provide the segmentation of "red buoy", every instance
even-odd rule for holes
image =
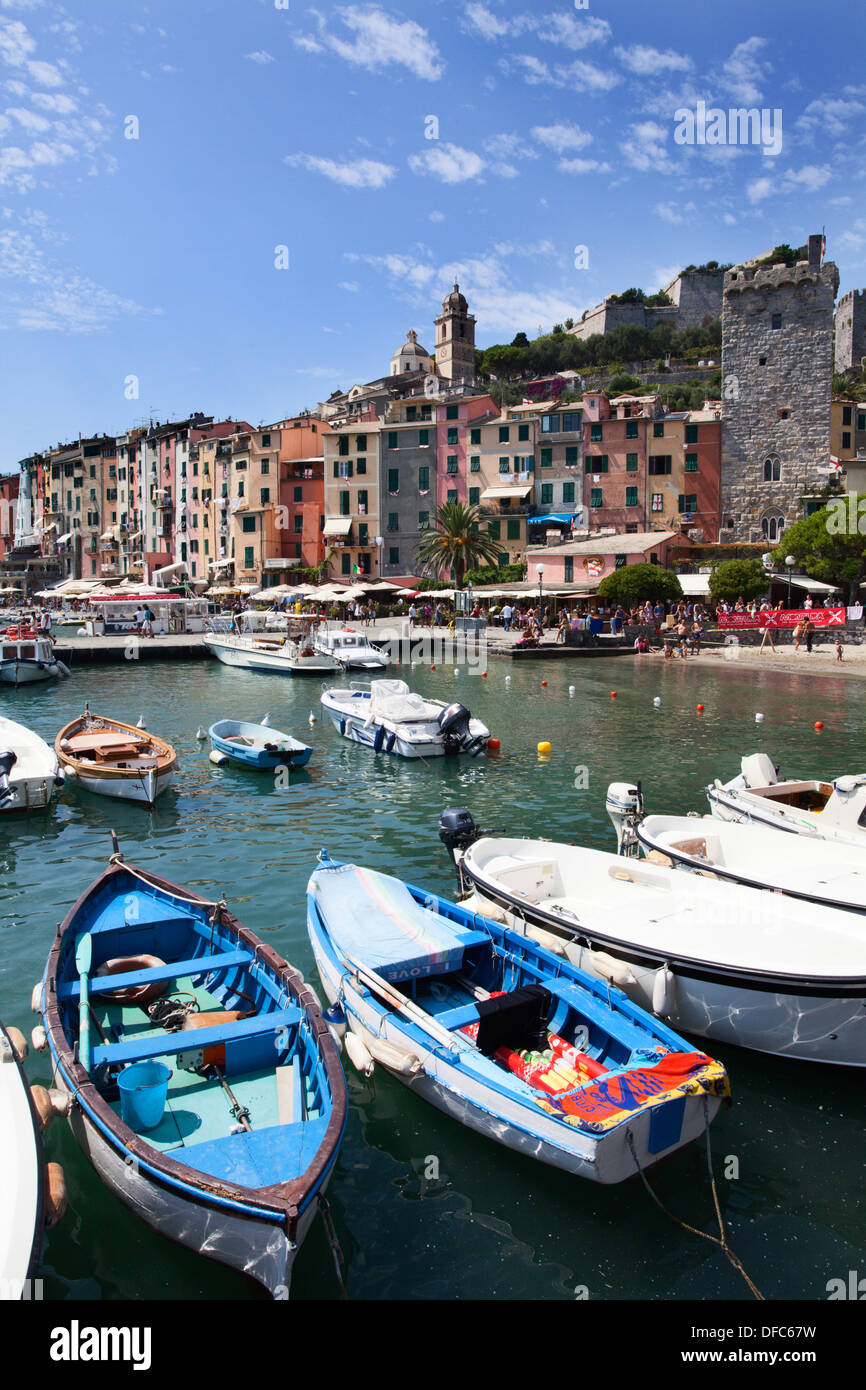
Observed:
[[[611,691],[610,694],[610,698],[613,699],[617,698],[617,692],[615,691]]]
[[[547,680],[543,680],[542,679],[541,684],[542,687],[546,687],[548,683]]]
[[[489,738],[487,747],[489,751],[498,752],[500,749],[500,740],[497,738]]]
[[[819,730],[824,727],[823,722],[819,720],[814,723],[815,730]]]
[[[700,703],[696,707],[697,713],[704,713],[704,705]]]

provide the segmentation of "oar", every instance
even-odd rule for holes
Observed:
[[[478,1051],[474,1043],[465,1035],[456,1034],[443,1027],[430,1015],[389,984],[383,977],[363,965],[347,953],[343,952],[345,958],[361,982],[377,993],[395,1010],[401,1013],[421,1027],[450,1051]]]
[[[92,938],[89,932],[80,937],[76,946],[75,961],[80,981],[79,1026],[79,1059],[86,1072],[90,1072],[91,1058],[89,992],[89,982],[88,975],[91,967],[92,955]]]

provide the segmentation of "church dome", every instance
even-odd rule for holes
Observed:
[[[465,297],[459,290],[459,284],[455,281],[453,290],[443,301],[443,310],[447,311],[451,309],[455,309],[461,312],[465,312],[468,308],[468,302]]]

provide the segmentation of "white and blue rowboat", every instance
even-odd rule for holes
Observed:
[[[321,703],[341,736],[378,752],[391,753],[408,758],[426,758],[462,753],[476,756],[486,750],[490,734],[488,728],[461,704],[426,698],[412,692],[404,681],[385,679],[366,684],[353,681],[348,688],[327,689],[321,697]]]
[[[631,1004],[622,993],[596,981],[526,937],[437,896],[370,869],[332,863],[322,851],[308,887],[308,929],[322,983],[335,1015],[341,1010],[347,1026],[346,1049],[355,1066],[369,1074],[377,1063],[448,1116],[509,1148],[605,1185],[621,1182],[702,1135],[730,1091],[725,1067],[691,1048],[670,1029]]]
[[[59,677],[69,677],[69,668],[55,656],[50,638],[33,635],[25,637],[7,635],[0,635],[0,682],[17,686]]]
[[[62,786],[64,781],[55,751],[35,732],[15,722],[0,716],[0,812],[43,810],[48,806],[56,790]]]
[[[57,1085],[74,1097],[69,1120],[76,1138],[106,1186],[156,1232],[256,1279],[278,1298],[287,1298],[293,1261],[321,1203],[339,1151],[346,1118],[345,1080],[335,1044],[313,992],[296,971],[226,910],[113,857],[112,864],[78,900],[59,929],[33,1002],[43,1017]]]
[[[222,720],[212,725],[209,730],[209,737],[214,751],[241,765],[258,769],[272,770],[281,766],[294,767],[303,767],[309,762],[313,748],[267,725],[230,720]]]

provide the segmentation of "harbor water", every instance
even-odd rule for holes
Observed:
[[[716,668],[624,658],[549,663],[493,661],[487,674],[446,666],[393,670],[422,694],[462,701],[502,743],[499,756],[414,762],[371,753],[340,738],[320,709],[318,680],[260,675],[207,662],[79,668],[65,681],[0,692],[0,713],[36,729],[47,740],[84,708],[145,726],[177,746],[177,779],[153,811],[67,788],[45,815],[0,817],[0,1018],[30,1033],[29,999],[57,927],[72,903],[107,864],[114,828],[126,859],[211,898],[224,893],[233,912],[319,986],[305,929],[305,887],[320,848],[453,897],[454,871],[436,830],[443,806],[467,806],[483,827],[616,849],[603,806],[608,782],[641,778],[648,812],[706,812],[705,784],[735,775],[742,754],[764,750],[788,773],[809,777],[866,770],[861,682],[742,669],[735,660]],[[655,1207],[638,1180],[604,1189],[516,1155],[442,1116],[378,1068],[368,1081],[355,1074],[344,1055],[349,1085],[350,1121],[329,1193],[350,1299],[749,1299],[747,1286],[716,1247],[691,1235]],[[730,1070],[734,1103],[712,1126],[712,1159],[731,1245],[767,1299],[825,1300],[828,1282],[866,1268],[866,1215],[862,1198],[863,1074],[709,1046]],[[47,1238],[40,1274],[45,1299],[231,1299],[263,1296],[241,1277],[156,1235],[104,1189],[61,1121],[46,1136],[47,1156],[65,1167],[70,1209]],[[283,787],[268,774],[212,765],[195,731],[223,717],[259,721],[267,712],[273,726],[314,745],[312,761]],[[700,1142],[672,1156],[650,1179],[662,1202],[681,1222],[716,1232],[705,1145]],[[292,1299],[339,1298],[328,1239],[317,1221],[295,1265]],[[30,1052],[29,1080],[49,1082],[45,1055]]]

